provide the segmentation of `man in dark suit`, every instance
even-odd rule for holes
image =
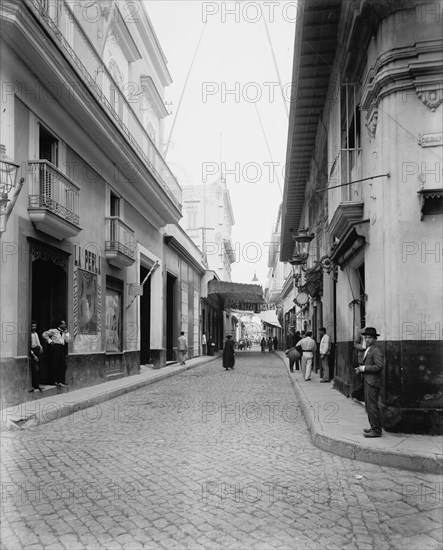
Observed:
[[[384,363],[384,356],[382,351],[376,344],[376,340],[379,335],[374,327],[366,327],[360,334],[365,336],[366,344],[366,348],[363,358],[363,364],[355,368],[355,372],[363,374],[364,382],[364,387],[365,405],[370,427],[370,429],[364,429],[364,436],[370,438],[381,437],[382,433],[381,420],[378,403],[378,399],[380,391],[381,380]]]

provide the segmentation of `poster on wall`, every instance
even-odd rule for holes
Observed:
[[[122,303],[121,298],[121,293],[117,291],[107,288],[106,291],[106,313],[105,317],[106,327],[106,352],[117,352],[121,351],[121,307]]]
[[[97,276],[94,274],[78,268],[77,274],[78,294],[78,332],[81,334],[97,334],[98,330],[97,299]]]

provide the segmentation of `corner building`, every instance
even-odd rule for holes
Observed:
[[[443,208],[442,170],[443,48],[441,2],[414,1],[404,2],[363,0],[359,2],[317,0],[301,2],[296,29],[293,74],[293,88],[288,140],[280,260],[289,262],[293,256],[294,238],[299,229],[308,229],[313,238],[305,275],[316,276],[315,285],[311,283],[307,308],[308,326],[318,335],[319,326],[325,326],[336,347],[334,386],[348,396],[359,382],[354,372],[357,360],[353,344],[363,326],[377,327],[386,360],[381,391],[383,426],[386,430],[422,433],[442,433],[443,388],[441,372],[442,344],[442,292],[441,259]]]
[[[8,0],[1,3],[1,143],[5,144],[7,153],[18,164],[25,183],[1,239],[1,309],[2,321],[1,380],[3,401],[26,401],[30,380],[28,357],[31,318],[37,321],[40,334],[55,324],[60,317],[66,319],[73,341],[69,346],[67,380],[71,388],[78,388],[139,372],[140,363],[151,363],[158,368],[166,364],[166,334],[164,330],[166,279],[164,264],[164,226],[178,223],[181,216],[181,188],[165,162],[159,149],[162,138],[162,120],[167,114],[163,99],[164,88],[171,83],[167,63],[142,2],[104,2],[28,0],[17,2]],[[46,349],[41,364],[41,383],[48,383]],[[138,285],[145,280],[143,296]]]

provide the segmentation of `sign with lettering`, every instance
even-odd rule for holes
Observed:
[[[74,265],[80,268],[95,274],[100,275],[101,273],[100,255],[85,248],[85,249],[77,245],[74,245]]]
[[[436,132],[438,133],[419,134],[419,138],[418,142],[421,147],[429,147],[443,145],[443,133],[441,132]]]

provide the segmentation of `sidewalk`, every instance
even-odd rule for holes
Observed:
[[[202,356],[186,361],[185,367],[175,363],[160,369],[154,369],[148,366],[142,366],[140,374],[134,375],[71,391],[61,391],[55,395],[35,399],[13,406],[5,407],[1,411],[0,431],[7,430],[17,430],[30,428],[39,425],[64,417],[86,408],[93,406],[177,374],[210,362],[218,358],[217,356]]]
[[[279,351],[278,355],[284,362],[310,431],[313,444],[324,450],[345,457],[386,466],[431,473],[443,473],[443,437],[433,436],[384,432],[381,438],[369,439],[363,438],[363,428],[369,427],[364,405],[354,401],[333,388],[333,383],[320,383],[318,374],[312,373],[310,382],[304,381],[301,371],[290,373],[287,359],[284,353]]]

